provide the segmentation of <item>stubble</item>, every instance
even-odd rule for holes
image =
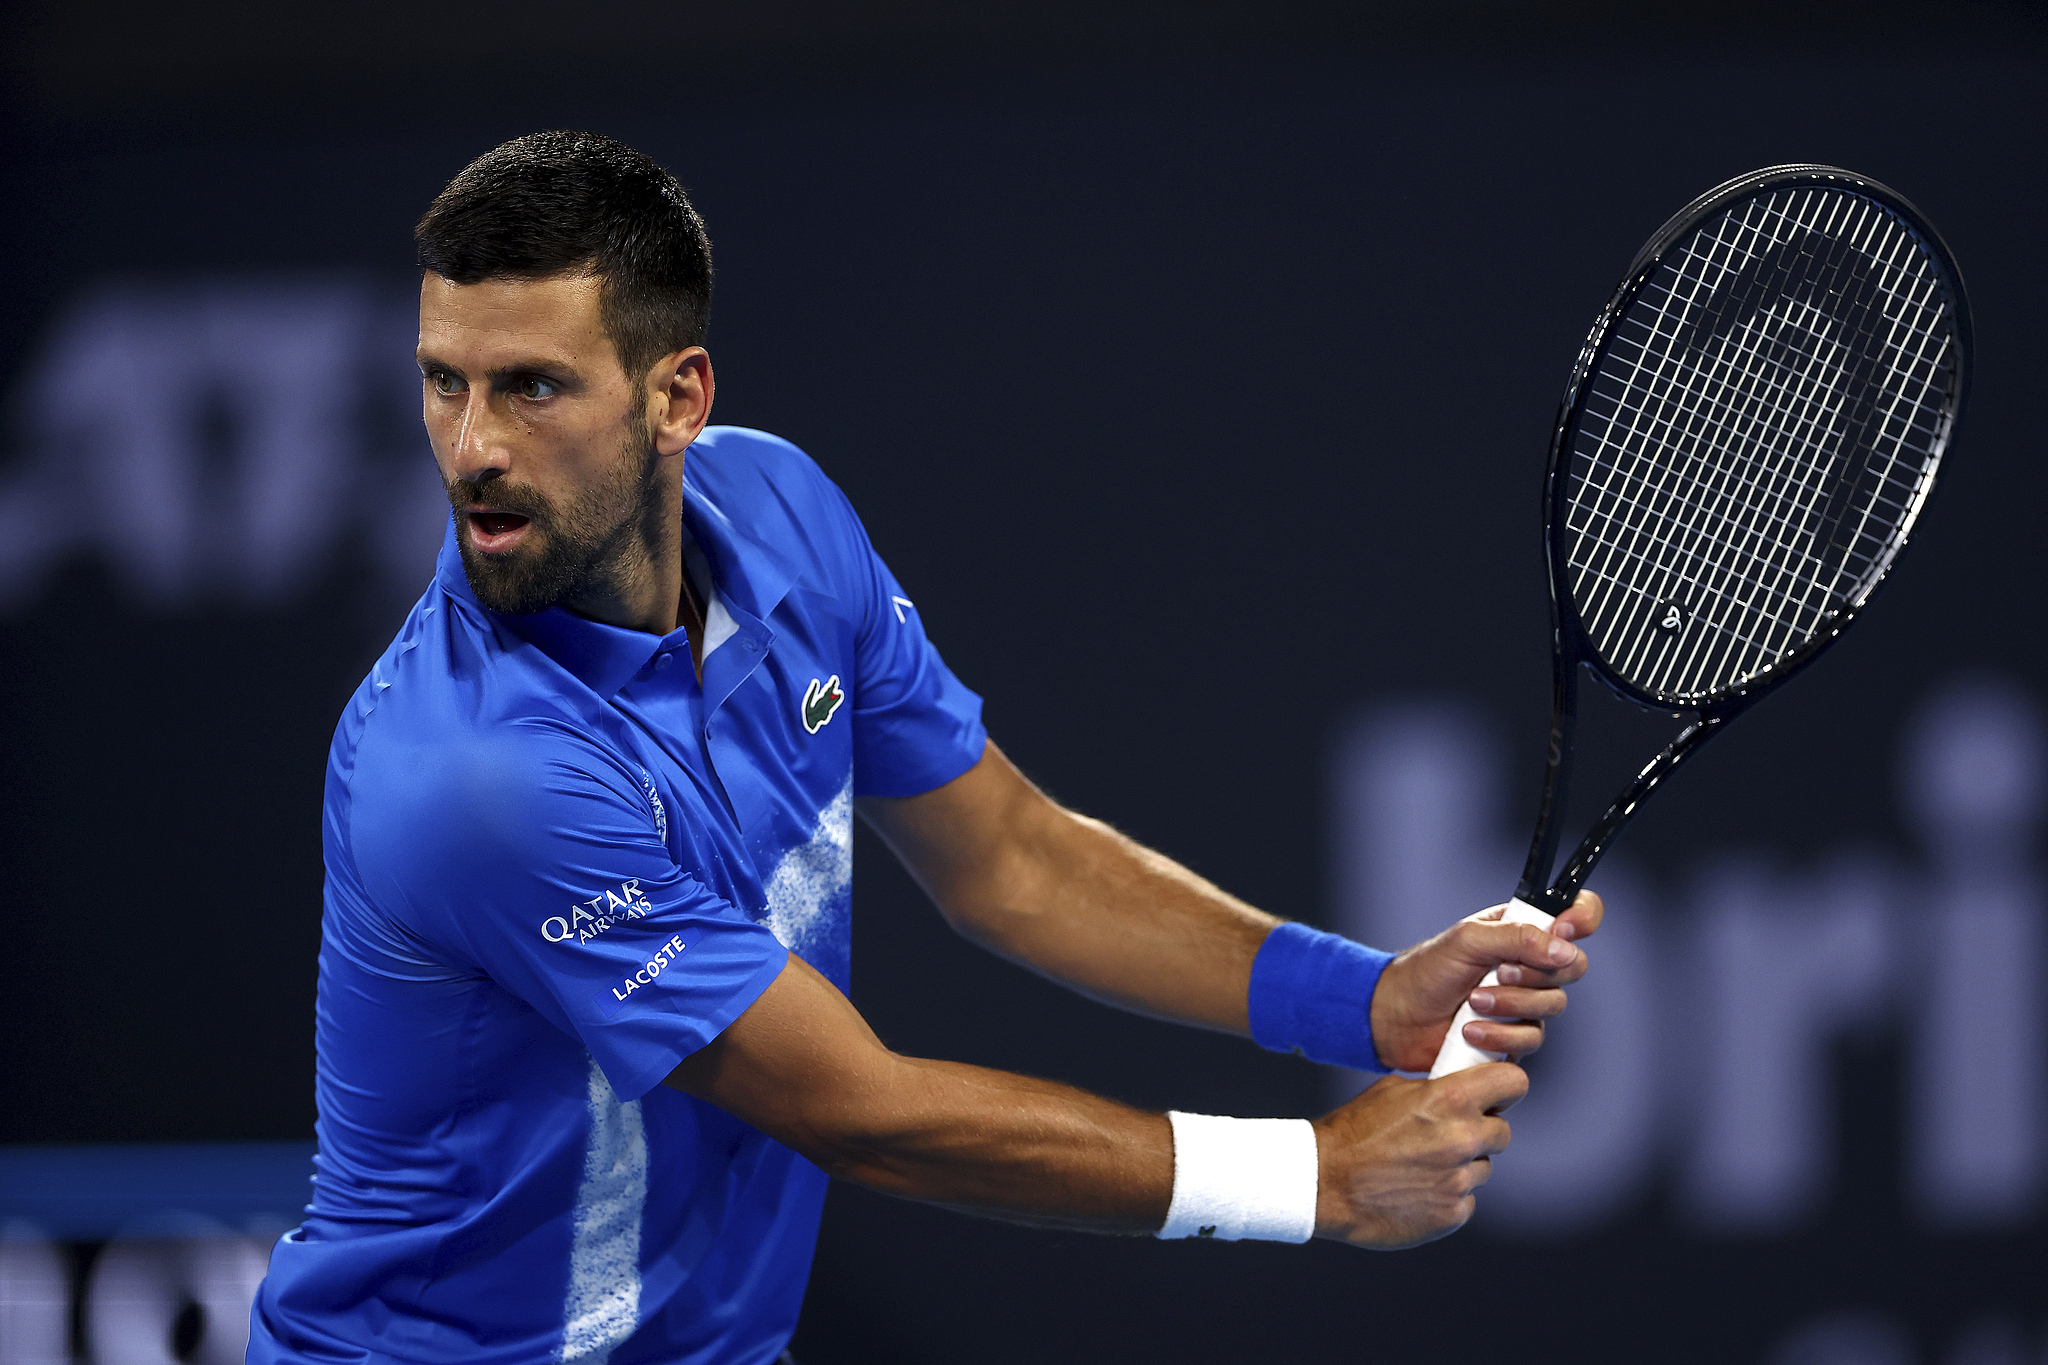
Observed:
[[[658,542],[662,510],[654,473],[658,459],[645,417],[633,412],[624,419],[619,448],[608,478],[565,503],[552,502],[528,486],[511,484],[501,476],[479,481],[456,479],[446,483],[447,494],[459,518],[466,507],[482,504],[528,518],[532,528],[527,539],[539,544],[504,555],[486,555],[474,548],[465,527],[458,527],[457,544],[471,589],[481,604],[498,613],[528,614],[576,600],[622,596],[630,578],[646,570],[642,561]]]

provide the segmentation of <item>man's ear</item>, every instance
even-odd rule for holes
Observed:
[[[662,358],[647,374],[648,411],[655,449],[662,456],[679,455],[696,439],[708,422],[716,385],[708,353],[702,347],[690,347]]]

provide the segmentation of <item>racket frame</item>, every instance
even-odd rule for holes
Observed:
[[[1561,914],[1614,839],[1655,789],[1733,719],[1808,667],[1863,611],[1884,585],[1925,504],[1934,480],[1925,482],[1889,557],[1878,569],[1860,598],[1837,609],[1824,629],[1741,686],[1692,705],[1679,705],[1632,685],[1608,666],[1588,638],[1569,591],[1566,510],[1571,486],[1568,471],[1587,383],[1605,354],[1612,331],[1674,243],[1735,202],[1763,191],[1822,187],[1868,198],[1902,221],[1927,249],[1944,289],[1955,333],[1954,386],[1936,443],[1937,461],[1945,457],[1966,400],[1973,366],[1973,334],[1963,281],[1945,242],[1915,206],[1883,184],[1837,167],[1803,162],[1762,168],[1719,185],[1680,209],[1641,249],[1598,317],[1575,363],[1560,406],[1544,490],[1545,539],[1552,621],[1553,714],[1538,818],[1516,899],[1552,915]],[[1579,671],[1582,666],[1618,695],[1643,708],[1686,722],[1678,734],[1636,775],[1594,823],[1552,881],[1569,796]]]

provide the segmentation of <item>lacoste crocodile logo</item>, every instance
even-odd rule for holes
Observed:
[[[831,719],[844,700],[839,675],[833,674],[821,684],[817,679],[813,679],[808,686],[801,705],[801,718],[807,733],[815,734]]]

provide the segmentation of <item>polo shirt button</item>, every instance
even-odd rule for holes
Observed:
[[[673,656],[671,653],[666,652],[659,654],[655,662],[657,670],[667,669],[672,662]]]
[[[749,652],[754,652],[757,648],[757,642],[750,638],[744,642],[745,649]]]

